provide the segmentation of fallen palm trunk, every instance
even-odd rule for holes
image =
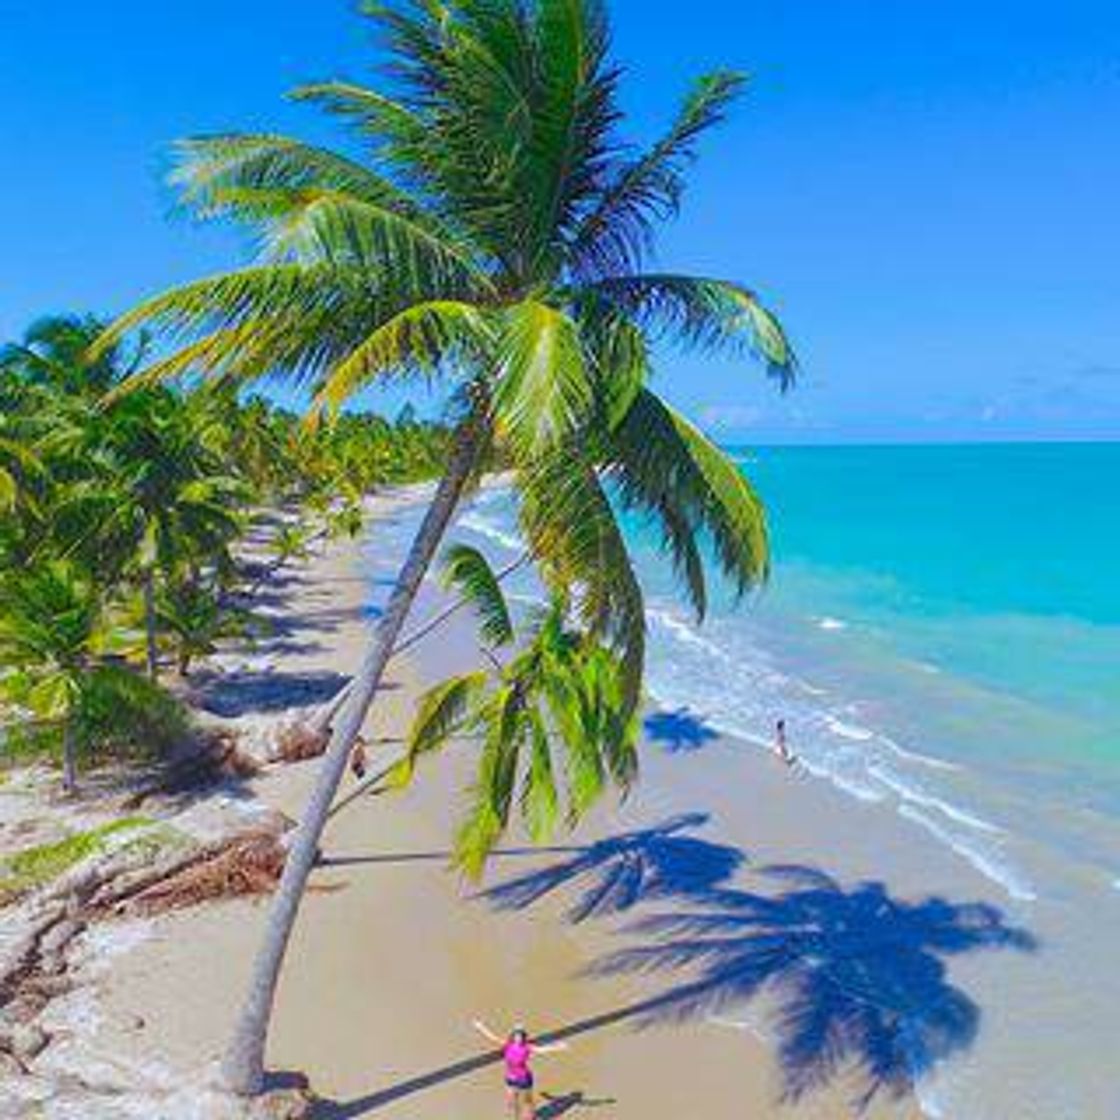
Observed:
[[[150,915],[221,899],[269,894],[276,888],[287,855],[278,833],[271,830],[259,830],[240,835],[226,842],[215,852],[204,855],[181,869],[133,894],[122,906],[127,912]]]

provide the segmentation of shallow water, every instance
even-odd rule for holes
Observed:
[[[981,1042],[923,1086],[930,1115],[979,1120],[1008,1116],[1089,1119],[1120,1116],[1120,1098],[1107,1071],[1120,1031],[1120,985],[1116,981],[1113,943],[1120,924],[1120,587],[1110,569],[1120,543],[1120,509],[1111,489],[1120,475],[1120,445],[1031,445],[731,450],[770,507],[775,566],[769,587],[742,605],[717,592],[709,618],[699,626],[677,594],[650,527],[632,522],[629,532],[647,595],[650,648],[647,685],[662,712],[766,748],[776,719],[785,718],[791,745],[809,771],[877,812],[893,811],[901,823],[958,860],[963,875],[978,876],[1044,943],[1031,968],[994,979],[989,971],[971,978],[989,1008]],[[457,536],[485,546],[499,564],[519,548],[513,500],[501,491],[483,493],[460,520]],[[532,596],[532,584],[523,579],[514,594]],[[407,533],[407,517],[390,533]]]

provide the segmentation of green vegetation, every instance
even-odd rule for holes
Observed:
[[[80,766],[107,753],[155,755],[182,736],[186,720],[180,707],[158,682],[168,661],[182,677],[222,640],[246,633],[246,594],[261,578],[238,565],[234,550],[259,521],[252,511],[282,505],[294,520],[279,535],[280,560],[297,555],[314,539],[361,531],[361,498],[381,483],[423,479],[437,473],[447,447],[447,431],[405,412],[395,423],[373,416],[344,416],[333,427],[312,429],[293,414],[242,396],[232,384],[169,386],[128,381],[148,356],[148,340],[95,347],[105,324],[86,316],[44,318],[0,353],[0,758],[60,757],[65,789],[74,791]],[[285,533],[300,543],[286,553]]]
[[[411,781],[419,760],[445,748],[455,738],[477,739],[481,744],[479,762],[466,813],[456,833],[454,863],[474,879],[480,875],[488,857],[518,811],[527,833],[537,843],[549,842],[561,820],[573,828],[611,784],[625,790],[637,773],[638,716],[625,699],[625,672],[622,660],[603,640],[570,625],[570,601],[558,597],[549,608],[532,611],[524,633],[517,635],[498,579],[481,553],[459,544],[448,550],[445,575],[475,609],[489,669],[454,676],[430,688],[421,698],[407,739],[405,756],[388,778],[399,786]],[[500,661],[494,651],[505,650],[507,661]]]
[[[0,860],[0,901],[19,895],[51,881],[83,860],[105,850],[109,840],[125,832],[149,828],[153,822],[143,817],[126,817],[90,830],[72,834],[61,840],[24,849]]]
[[[334,730],[303,825],[294,840],[225,1072],[243,1094],[261,1089],[266,1032],[284,952],[331,804],[348,756],[415,598],[464,493],[496,455],[511,469],[520,504],[521,529],[544,584],[566,611],[551,624],[556,643],[610,657],[612,719],[625,726],[639,703],[646,643],[643,598],[618,520],[619,505],[639,510],[661,528],[666,551],[699,615],[707,604],[705,557],[742,592],[765,577],[769,559],[761,504],[735,465],[650,386],[655,355],[671,344],[737,357],[753,351],[784,388],[796,367],[783,330],[747,285],[731,280],[660,272],[647,267],[655,229],[681,205],[698,140],[723,119],[744,81],[734,72],[700,76],[659,139],[642,148],[623,134],[619,68],[610,58],[607,14],[596,0],[454,0],[438,4],[403,1],[363,6],[390,58],[377,89],[331,80],[295,91],[352,128],[354,142],[346,153],[271,134],[217,134],[181,142],[173,181],[185,211],[242,226],[262,253],[248,265],[156,295],[119,319],[102,339],[99,356],[148,329],[166,345],[136,379],[141,387],[189,373],[222,382],[280,375],[313,386],[315,412],[332,417],[363,388],[405,378],[438,380],[450,398],[453,429],[440,482]],[[495,784],[486,775],[543,709],[503,705],[515,727],[496,754],[486,745],[480,753],[481,785],[508,801],[522,780],[505,769]],[[509,816],[496,804],[486,834]],[[519,691],[507,680],[497,694]]]

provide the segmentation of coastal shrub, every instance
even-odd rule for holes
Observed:
[[[94,667],[87,673],[72,716],[80,764],[84,770],[105,757],[145,762],[162,757],[189,733],[189,720],[185,707],[175,696],[136,673],[114,666]],[[62,757],[62,725],[58,720],[25,719],[11,721],[0,738],[0,765],[14,767],[42,759],[60,765]]]
[[[93,829],[74,833],[61,840],[33,846],[16,852],[0,860],[0,902],[8,901],[56,878],[83,860],[107,849],[112,838],[124,832],[148,828],[153,822],[147,817],[134,816],[119,819]]]

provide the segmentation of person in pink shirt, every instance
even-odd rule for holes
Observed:
[[[567,1049],[565,1042],[546,1045],[533,1042],[523,1027],[515,1026],[504,1040],[480,1020],[475,1020],[473,1025],[489,1042],[502,1047],[508,1107],[513,1120],[534,1120],[536,1113],[534,1090],[534,1080],[530,1065],[532,1057],[537,1054],[561,1051]]]

